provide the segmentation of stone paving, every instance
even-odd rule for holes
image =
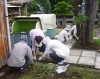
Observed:
[[[71,48],[75,41],[74,42],[65,44],[65,45],[71,49],[70,54],[70,55],[67,59],[67,63],[79,64],[86,65],[94,66],[95,68],[100,69],[100,54],[97,49],[96,51],[93,50],[89,50],[83,49],[85,50],[81,49],[73,49]],[[95,28],[94,30],[96,31],[97,37],[94,37],[94,39],[100,39],[100,28]],[[57,39],[58,35],[54,37],[56,38],[54,39]]]
[[[80,64],[93,66],[98,69],[100,69],[100,54],[97,49],[96,51],[92,50],[80,49],[73,49],[71,48],[73,44],[74,43],[69,43],[65,45],[67,46],[71,49],[70,54],[70,55],[67,59],[67,63]],[[100,28],[96,29],[95,29],[97,34],[97,38],[100,39]]]
[[[70,55],[67,61],[69,63],[81,64],[88,65],[93,65],[94,66],[95,65],[96,53],[98,52],[94,51],[87,50],[77,49],[71,49]]]
[[[83,49],[85,50],[81,49],[73,49],[71,48],[73,44],[75,41],[74,42],[65,44],[65,45],[71,49],[70,54],[70,55],[67,59],[67,63],[79,64],[88,65],[95,66],[95,68],[100,69],[100,63],[99,65],[100,61],[100,55],[98,51],[90,50]]]
[[[92,50],[88,50],[84,49],[85,50],[81,49],[73,49],[71,48],[71,44],[67,44],[69,45],[65,45],[67,46],[71,49],[70,54],[70,55],[67,59],[67,63],[80,64],[84,65],[88,65],[95,66],[95,68],[100,69],[100,53],[97,51]]]

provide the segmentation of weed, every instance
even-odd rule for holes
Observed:
[[[56,31],[56,35],[57,35],[63,30],[61,29],[57,29]]]
[[[97,37],[96,31],[94,29],[93,33],[93,37]]]
[[[100,39],[94,39],[94,42],[99,45],[100,45]]]

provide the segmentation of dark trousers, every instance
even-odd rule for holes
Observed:
[[[41,44],[43,45],[39,48],[39,51],[44,53],[45,52],[45,48],[46,48],[45,44]]]
[[[54,51],[48,55],[53,59],[58,62],[60,62],[65,59],[60,57],[56,54],[56,52]]]
[[[28,61],[28,57],[26,55],[25,58],[25,63],[21,68],[25,69]]]

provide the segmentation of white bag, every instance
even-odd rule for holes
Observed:
[[[58,74],[65,72],[66,72],[67,68],[68,70],[69,65],[69,64],[65,66],[57,66],[56,72],[58,72]]]

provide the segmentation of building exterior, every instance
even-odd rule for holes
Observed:
[[[16,16],[27,16],[27,5],[30,1],[34,1],[32,0],[11,0],[7,2],[8,13],[9,21],[9,27],[11,32],[12,24],[12,18]]]
[[[11,46],[10,45],[10,37],[9,33],[8,20],[7,9],[6,4],[6,0],[0,0],[0,68],[6,64],[6,59],[7,61],[8,54],[10,51]]]

